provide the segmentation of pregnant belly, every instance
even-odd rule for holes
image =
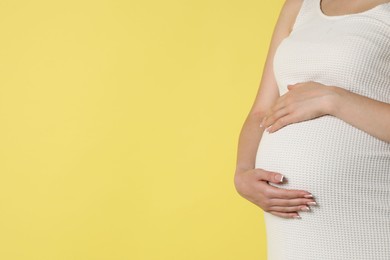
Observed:
[[[348,199],[356,199],[363,196],[373,198],[369,206],[387,208],[388,214],[390,206],[390,144],[373,137],[362,131],[349,125],[333,116],[324,116],[316,119],[289,125],[274,133],[264,133],[259,145],[256,157],[256,168],[282,173],[288,181],[283,184],[271,184],[288,189],[300,189],[309,191],[316,197],[319,204],[322,200],[323,206],[331,206],[333,198],[342,199],[348,204]]]
[[[310,212],[299,212],[302,219],[298,221],[277,217],[269,213],[264,213],[267,233],[269,259],[335,259],[323,256],[329,254],[333,256],[341,256],[336,259],[372,259],[371,252],[384,252],[377,259],[388,259],[390,250],[390,144],[375,138],[355,128],[336,118],[329,116],[325,116],[316,119],[287,126],[272,134],[265,132],[259,144],[256,159],[256,168],[277,172],[284,174],[288,182],[281,184],[270,184],[281,188],[307,190],[313,194],[318,205],[312,206]],[[295,250],[304,246],[305,250]]]

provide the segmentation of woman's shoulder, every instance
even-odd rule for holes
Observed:
[[[319,11],[320,5],[321,0],[286,0],[281,14],[289,18],[290,32],[294,30],[294,29],[302,24],[306,23],[317,16]]]
[[[286,25],[287,23],[290,30],[288,31],[292,30],[298,16],[302,7],[303,7],[305,1],[316,1],[314,0],[285,0],[285,1],[280,13],[280,18],[284,20],[285,20]]]
[[[304,2],[308,0],[285,0],[279,15],[279,23],[282,23],[284,27],[288,27],[289,31],[291,31],[294,25],[295,21]]]

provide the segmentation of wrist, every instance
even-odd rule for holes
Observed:
[[[348,91],[342,88],[333,86],[330,88],[331,90],[332,95],[329,96],[328,103],[328,107],[327,105],[328,110],[328,114],[333,116],[338,117],[338,115],[341,110],[344,103],[346,103],[342,101],[345,100],[345,96],[348,92]]]
[[[235,175],[245,172],[253,168],[245,167],[237,167],[235,171]]]

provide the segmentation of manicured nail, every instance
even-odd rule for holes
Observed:
[[[308,194],[303,196],[306,198],[313,198],[313,195],[312,194]]]
[[[310,211],[310,208],[306,206],[301,208],[302,211],[307,211],[305,212]]]
[[[292,217],[296,219],[301,219],[301,216],[297,215],[296,215]]]
[[[283,182],[284,178],[284,177],[282,174],[280,178],[279,179],[277,174],[276,176],[275,174],[274,179],[279,182]]]
[[[315,202],[308,202],[307,205],[313,205],[313,206],[318,204]]]

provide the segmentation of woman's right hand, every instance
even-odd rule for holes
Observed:
[[[243,170],[237,170],[234,176],[234,182],[237,192],[243,197],[258,206],[265,211],[277,216],[285,218],[300,218],[298,211],[310,211],[309,205],[316,205],[313,196],[309,192],[302,190],[295,190],[283,189],[270,185],[269,182],[277,184],[283,184],[282,174],[271,172],[256,168],[257,169]]]

